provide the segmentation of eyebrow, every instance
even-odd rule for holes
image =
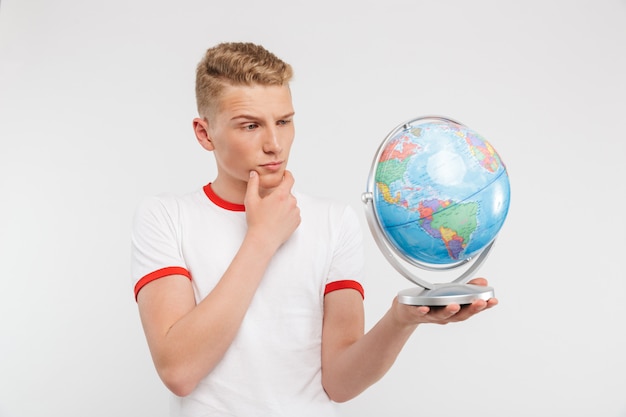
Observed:
[[[250,115],[246,114],[242,114],[233,117],[230,119],[234,121],[240,119],[252,120],[256,120],[257,118],[257,117]]]
[[[244,120],[257,120],[260,118],[259,117],[248,114],[241,114],[231,118],[231,121],[236,121],[241,119]],[[295,112],[291,112],[278,118],[279,120],[286,119],[293,117],[295,114]]]

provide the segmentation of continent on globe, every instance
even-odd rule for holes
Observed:
[[[421,227],[431,236],[435,239],[441,239],[444,243],[451,258],[456,260],[461,259],[460,255],[465,248],[476,228],[476,211],[478,207],[477,203],[471,202],[453,205],[452,201],[428,200],[420,203],[417,209],[419,211]]]
[[[469,132],[465,135],[460,129],[456,134],[465,139],[472,153],[477,159],[483,167],[491,172],[496,172],[501,164],[500,158],[494,148],[485,140]]]

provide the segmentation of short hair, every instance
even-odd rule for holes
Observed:
[[[221,93],[226,85],[238,86],[259,84],[268,86],[273,85],[280,86],[288,84],[293,75],[292,67],[261,46],[251,43],[236,43],[222,43],[208,49],[196,68],[196,99],[198,111],[201,116],[205,116],[206,112],[216,109]]]

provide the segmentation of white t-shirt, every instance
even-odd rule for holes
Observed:
[[[336,408],[323,389],[321,382],[321,344],[324,294],[337,289],[352,288],[364,293],[359,282],[363,275],[362,235],[356,215],[350,206],[295,193],[301,213],[301,223],[289,240],[279,248],[269,265],[235,339],[222,360],[191,394],[183,398],[172,395],[171,416],[219,416],[324,417],[336,415]],[[209,184],[201,189],[183,196],[164,195],[148,199],[138,208],[133,227],[131,272],[136,294],[152,280],[174,274],[184,274],[191,279],[197,302],[201,301],[218,282],[238,250],[246,232],[245,206],[225,202],[213,193]]]

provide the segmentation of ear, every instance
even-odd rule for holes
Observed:
[[[193,118],[193,126],[194,132],[199,143],[203,148],[209,151],[214,151],[214,146],[209,133],[208,121],[204,118]]]

